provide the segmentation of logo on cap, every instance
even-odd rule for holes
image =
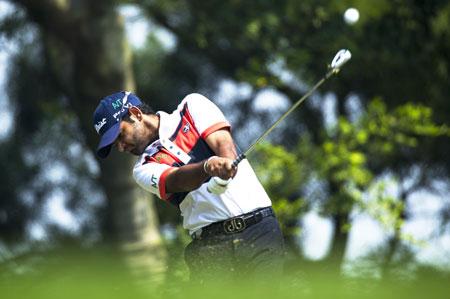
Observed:
[[[122,106],[121,99],[117,99],[116,101],[111,103],[113,108],[116,109],[120,108]],[[126,93],[125,98],[127,98],[129,93]]]
[[[95,123],[95,127],[94,125],[96,131],[98,132],[96,133],[99,133],[101,128],[106,124],[106,118],[104,118],[96,124]]]
[[[121,109],[113,114],[113,116],[116,120],[117,122],[120,121],[120,116],[129,108],[133,106],[131,103],[127,103],[130,92],[126,92],[124,97],[122,99],[118,99],[114,102],[112,102],[112,106],[116,111],[118,108],[122,108]]]

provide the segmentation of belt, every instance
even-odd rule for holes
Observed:
[[[249,213],[244,214],[222,221],[213,223],[209,225],[199,229],[191,235],[192,239],[197,240],[207,236],[216,235],[232,234],[237,233],[243,231],[247,228],[261,221],[263,218],[274,215],[273,207],[266,207],[255,210]]]

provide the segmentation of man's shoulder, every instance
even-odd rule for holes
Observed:
[[[186,103],[190,104],[191,103],[199,103],[207,101],[209,102],[210,100],[205,96],[199,93],[191,93],[187,95],[183,98],[183,99],[178,107],[182,109]]]

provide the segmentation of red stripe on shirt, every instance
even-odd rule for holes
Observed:
[[[231,127],[229,123],[227,122],[220,122],[211,126],[204,131],[201,135],[202,138],[204,139],[212,133],[218,131],[218,130],[226,128],[226,129],[231,130]]]
[[[186,104],[184,111],[181,121],[181,128],[177,133],[176,137],[174,141],[184,152],[189,153],[192,149],[197,143],[200,138],[205,139],[209,135],[214,132],[221,129],[226,128],[230,130],[230,124],[227,122],[220,122],[213,125],[208,128],[200,135],[187,106]]]
[[[186,103],[185,112],[183,115],[183,119],[186,119],[192,127],[196,134],[197,135],[199,135],[197,128],[195,127],[193,118],[190,113],[188,107]]]
[[[192,116],[190,114],[187,105],[184,109],[183,114],[181,121],[181,128],[177,133],[176,137],[174,141],[177,145],[182,150],[186,153],[189,153],[198,141],[200,139],[200,135],[194,123]]]
[[[170,195],[166,193],[166,178],[168,174],[174,170],[175,170],[175,167],[173,167],[166,169],[161,175],[159,181],[158,189],[159,189],[161,199],[166,200],[170,199]]]
[[[193,129],[193,125],[187,122],[187,120],[183,119],[182,130],[181,128],[174,141],[178,147],[186,153],[189,153],[198,141],[201,138],[195,129]],[[187,123],[189,126],[189,130],[186,132],[183,131],[183,127],[184,129]]]

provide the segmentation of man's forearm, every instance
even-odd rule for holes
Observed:
[[[174,170],[167,176],[166,183],[166,192],[169,193],[184,192],[191,191],[198,188],[209,176],[204,170],[203,163],[204,165],[204,161],[196,163],[190,164],[179,167]]]
[[[219,130],[209,135],[205,140],[209,146],[217,156],[209,162],[205,172],[204,165],[205,161],[182,166],[174,170],[167,175],[166,182],[166,193],[186,192],[194,190],[200,187],[203,182],[210,176],[217,176],[226,179],[234,176],[236,171],[236,170],[231,167],[232,162],[237,156],[234,144],[230,133],[226,130]]]
[[[234,144],[229,142],[225,142],[222,144],[218,144],[217,148],[215,149],[214,150],[215,154],[220,157],[228,158],[234,160],[237,156],[236,150]]]
[[[215,132],[210,135],[205,139],[208,145],[214,152],[217,156],[227,158],[234,160],[237,156],[235,146],[233,140],[229,131],[225,130],[222,130]]]

